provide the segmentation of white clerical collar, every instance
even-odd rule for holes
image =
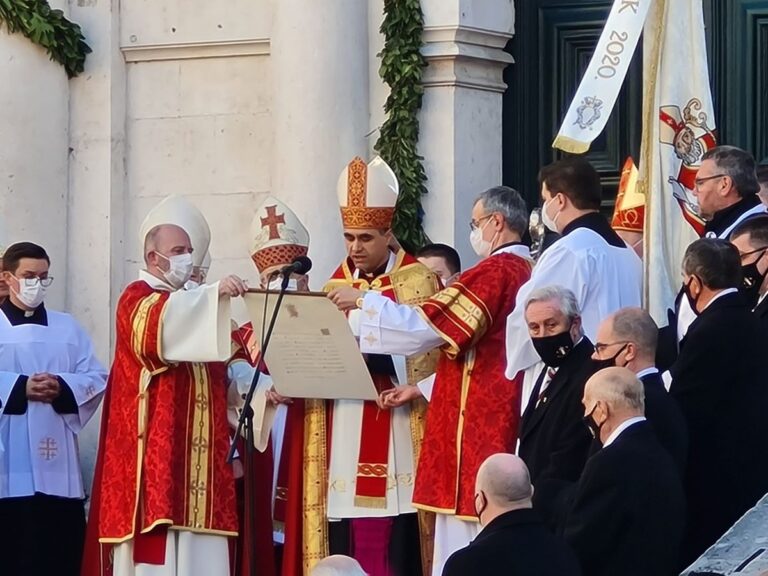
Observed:
[[[396,263],[397,258],[397,254],[390,250],[388,262],[385,270],[385,274],[391,272],[394,267]],[[353,278],[359,279],[360,274],[360,270],[356,268],[353,273]]]
[[[641,379],[646,376],[659,373],[658,369],[655,367],[650,367],[645,369],[644,369],[636,373],[637,379]]]
[[[152,289],[157,290],[172,292],[177,290],[164,281],[151,274],[145,270],[139,270],[139,280],[143,281],[149,285]]]
[[[718,299],[728,294],[735,293],[739,290],[735,288],[727,288],[717,293],[705,306],[702,311],[707,309],[714,302]]]
[[[624,421],[614,430],[603,445],[603,449],[607,447],[617,439],[620,435],[624,431],[631,426],[635,424],[646,420],[647,419],[641,416],[639,417],[634,417]]]
[[[498,248],[492,252],[491,257],[498,254],[507,253],[511,254],[527,259],[531,259],[530,251],[529,247],[523,244],[517,243],[507,245]]]

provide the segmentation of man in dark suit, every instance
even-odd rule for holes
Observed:
[[[765,329],[768,331],[768,280],[768,215],[760,215],[747,219],[735,228],[730,237],[731,243],[736,247],[740,254],[742,270],[742,281],[741,292],[745,299],[747,305],[751,307]]]
[[[766,338],[758,321],[736,289],[741,285],[741,267],[738,250],[724,239],[700,239],[689,245],[683,260],[685,294],[697,316],[680,345],[680,355],[671,369],[672,382],[669,392],[677,401],[686,419],[689,432],[689,456],[684,480],[688,501],[688,523],[683,560],[692,562],[714,542],[768,491],[768,387],[764,362]]]
[[[662,446],[669,452],[676,464],[681,475],[684,471],[688,447],[688,435],[685,420],[675,399],[667,392],[658,369],[654,365],[658,334],[658,327],[648,312],[640,308],[623,308],[605,319],[598,329],[593,358],[612,366],[626,367],[637,375],[644,387],[645,403],[645,416]],[[600,444],[596,438],[595,443]]]
[[[733,146],[719,146],[704,153],[696,178],[694,193],[699,204],[699,209],[706,222],[706,237],[727,239],[735,228],[746,219],[766,212],[766,207],[761,202],[757,194],[760,188],[756,175],[755,162],[754,158],[749,152]],[[663,372],[669,369],[676,359],[679,349],[679,344],[695,317],[682,290],[676,299],[674,310],[669,310],[668,315],[669,324],[661,329],[656,365]]]
[[[591,342],[583,334],[580,315],[574,294],[570,290],[557,286],[550,286],[533,291],[526,303],[525,317],[533,344],[545,365],[535,384],[522,418],[519,435],[520,441],[518,453],[528,467],[534,485],[546,478],[575,481],[579,478],[588,454],[591,438],[582,423],[581,400],[585,383],[599,366],[590,359],[594,349]]]
[[[601,370],[587,382],[583,400],[585,423],[602,442],[603,448],[590,458],[576,487],[563,501],[566,510],[561,528],[566,539],[578,556],[584,574],[591,576],[671,576],[677,573],[679,545],[683,535],[685,516],[684,495],[678,471],[667,451],[661,447],[644,415],[644,398],[643,385],[629,369],[613,367]]]
[[[576,558],[565,542],[551,534],[538,519],[532,507],[532,490],[528,470],[521,459],[511,454],[495,454],[486,459],[479,469],[476,479],[475,507],[483,529],[470,545],[459,550],[449,557],[442,572],[443,576],[495,575],[536,576],[579,576],[581,572]]]

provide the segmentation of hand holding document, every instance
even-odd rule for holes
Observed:
[[[346,317],[323,293],[291,293],[284,296],[274,329],[265,357],[265,361],[277,392],[282,396],[299,398],[376,400],[378,395]],[[243,297],[256,334],[260,334],[266,312],[266,320],[270,318],[278,297],[274,292],[268,294],[261,290],[251,290]],[[268,303],[265,312],[265,297]]]

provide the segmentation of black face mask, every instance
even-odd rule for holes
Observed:
[[[692,310],[697,317],[700,313],[696,307],[700,294],[695,297],[690,293],[690,287],[694,277],[692,276],[684,287],[683,290]]]
[[[758,263],[765,255],[765,250],[758,260],[742,267],[743,282],[740,291],[746,300],[751,309],[756,305],[759,298],[760,288],[765,278],[768,273],[768,269],[761,274],[758,268]]]
[[[593,359],[593,362],[597,368],[599,370],[610,367],[617,367],[616,361],[618,357],[626,348],[628,344],[625,343],[618,351],[617,353],[610,358],[602,360],[603,359]],[[626,367],[626,363],[625,365],[619,367]]]
[[[565,359],[574,347],[574,343],[569,330],[562,333],[550,336],[535,338],[531,338],[534,347],[541,359],[547,366],[554,367],[558,367],[562,365]]]
[[[597,406],[597,402],[588,415],[584,416],[582,420],[590,432],[593,438],[600,439],[600,431],[603,424],[597,424],[593,418],[593,414]]]

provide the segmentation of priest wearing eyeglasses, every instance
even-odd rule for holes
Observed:
[[[49,275],[50,259],[43,247],[23,241],[9,247],[3,258],[3,277],[10,293],[0,306],[0,519],[0,553],[3,574],[9,576],[75,575],[79,573],[85,528],[83,484],[78,454],[77,435],[97,410],[106,384],[106,371],[94,355],[90,338],[70,315],[49,310],[44,305],[46,293],[54,278]]]

